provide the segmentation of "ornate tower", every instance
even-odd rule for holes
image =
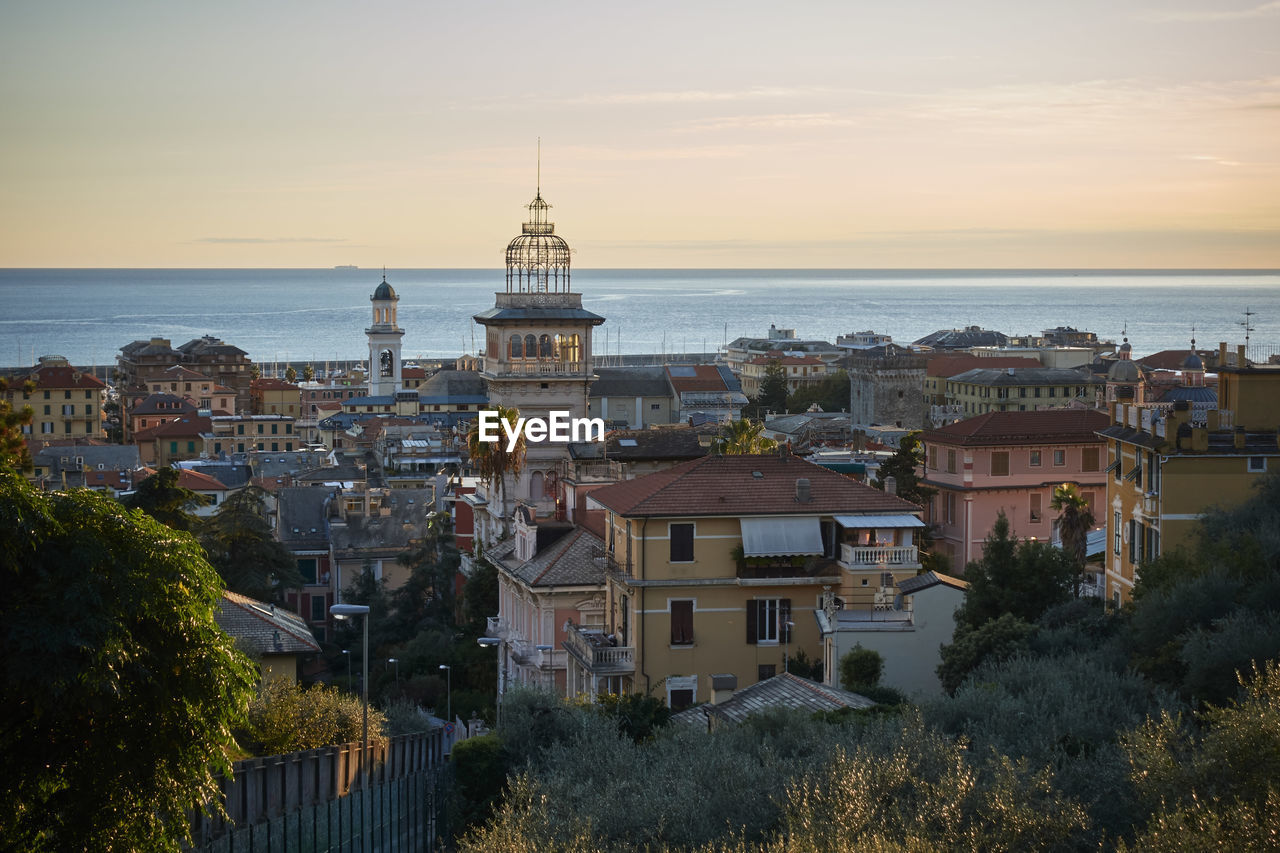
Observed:
[[[372,325],[366,331],[369,344],[369,396],[392,396],[402,388],[401,340],[405,332],[397,325],[396,317],[398,297],[393,288],[387,283],[384,269],[383,280],[371,296],[372,310]]]
[[[490,406],[516,407],[523,416],[547,418],[551,412],[566,412],[570,418],[586,418],[589,386],[594,379],[591,351],[592,329],[606,319],[582,308],[582,294],[573,292],[570,283],[570,249],[548,218],[549,206],[538,190],[521,233],[511,240],[506,249],[506,290],[495,294],[495,307],[473,317],[485,330],[485,350],[482,374],[488,388]],[[490,507],[490,514],[508,518],[513,508],[507,499],[531,505],[539,516],[555,512],[555,476],[560,460],[567,456],[567,445],[545,442],[528,444],[524,471],[504,487],[504,507]]]

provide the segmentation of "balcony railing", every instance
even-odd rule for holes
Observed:
[[[633,672],[635,668],[635,656],[633,647],[612,645],[609,636],[602,632],[584,629],[577,626],[570,626],[563,643],[565,650],[592,673],[614,673]]]
[[[487,632],[487,636],[506,639],[507,629],[501,618],[496,617],[487,617],[486,624]]]
[[[842,543],[842,563],[849,567],[871,567],[883,564],[890,566],[918,565],[919,561],[917,546],[854,546]]]
[[[538,361],[530,360],[528,361],[514,361],[495,365],[499,374],[512,375],[577,375],[587,373],[584,362]]]

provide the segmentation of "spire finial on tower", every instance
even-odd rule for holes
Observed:
[[[1196,344],[1195,339],[1195,328],[1194,324],[1191,328],[1191,337],[1190,341],[1191,345],[1191,350],[1194,355],[1195,349]]]
[[[537,160],[536,183],[536,196],[540,198],[540,136],[537,139]]]

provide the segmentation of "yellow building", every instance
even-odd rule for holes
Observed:
[[[872,609],[898,581],[914,576],[921,567],[913,533],[922,526],[919,507],[786,453],[757,456],[707,456],[648,476],[592,490],[587,502],[604,510],[606,581],[603,626],[570,628],[565,638],[570,693],[641,692],[661,697],[674,709],[711,698],[711,675],[733,674],[742,687],[784,672],[784,659],[803,650],[812,661],[823,653],[815,616],[825,589],[835,593],[844,607]]]
[[[782,368],[786,381],[788,395],[794,394],[802,388],[820,383],[825,378],[833,371],[831,367],[825,360],[813,355],[798,356],[778,353],[750,359],[741,365],[740,380],[743,393],[752,398],[758,397],[770,365],[775,362]]]
[[[11,376],[5,396],[16,412],[29,405],[33,411],[32,422],[21,429],[27,440],[103,438],[102,410],[105,400],[106,384],[90,373],[82,372],[60,356],[41,356],[37,366]]]
[[[1280,421],[1280,365],[1219,368],[1218,408],[1195,411],[1186,400],[1170,404],[1134,405],[1129,390],[1122,389],[1112,409],[1113,424],[1098,433],[1108,441],[1107,502],[1103,510],[1109,530],[1105,560],[1107,596],[1116,606],[1128,602],[1143,563],[1188,542],[1201,515],[1210,507],[1237,505],[1250,497],[1255,480],[1280,467],[1280,438],[1275,427]]]
[[[298,385],[275,378],[261,378],[252,380],[251,386],[252,414],[277,414],[296,419],[302,415],[302,398],[301,389]]]
[[[954,408],[960,418],[995,411],[1032,411],[1049,408],[1059,408],[1083,404],[1087,406],[1096,406],[1100,391],[1097,382],[1086,373],[1075,369],[1035,367],[1007,367],[1003,368],[975,368],[948,378],[943,393],[944,404]]]

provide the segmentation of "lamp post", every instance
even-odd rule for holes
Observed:
[[[540,644],[535,646],[535,649],[540,652],[540,666],[541,664],[541,659],[549,652],[553,651],[554,647],[552,645]],[[543,684],[548,689],[552,689],[552,685]],[[551,681],[553,680],[547,677],[546,681]],[[551,673],[550,667],[546,672]]]
[[[368,721],[368,629],[370,607],[364,605],[342,604],[335,604],[330,607],[330,612],[336,619],[346,619],[358,615],[364,615],[362,647],[363,667],[362,686],[363,700],[362,747],[360,765],[363,789],[368,787],[368,770],[367,755],[369,748]]]
[[[447,719],[452,725],[453,719],[451,709],[451,665],[441,664],[438,668],[446,671],[447,679]]]
[[[495,699],[495,707],[496,721],[500,726],[502,712],[501,711],[503,690],[505,686],[503,675],[505,668],[505,660],[503,660],[503,668],[498,671],[498,680],[497,691]],[[490,637],[481,637],[476,640],[480,646],[487,648],[499,647],[502,641],[498,638]],[[502,650],[499,648],[498,656],[502,657]]]
[[[793,621],[785,621],[784,664],[784,674],[789,673],[789,644],[792,630],[795,624]]]
[[[347,688],[348,692],[351,692],[351,664],[350,649],[343,649],[342,652],[346,659],[347,665],[347,673],[348,677],[347,684]]]
[[[398,658],[388,658],[387,660],[388,664],[394,665],[395,679],[396,684],[398,685]]]

